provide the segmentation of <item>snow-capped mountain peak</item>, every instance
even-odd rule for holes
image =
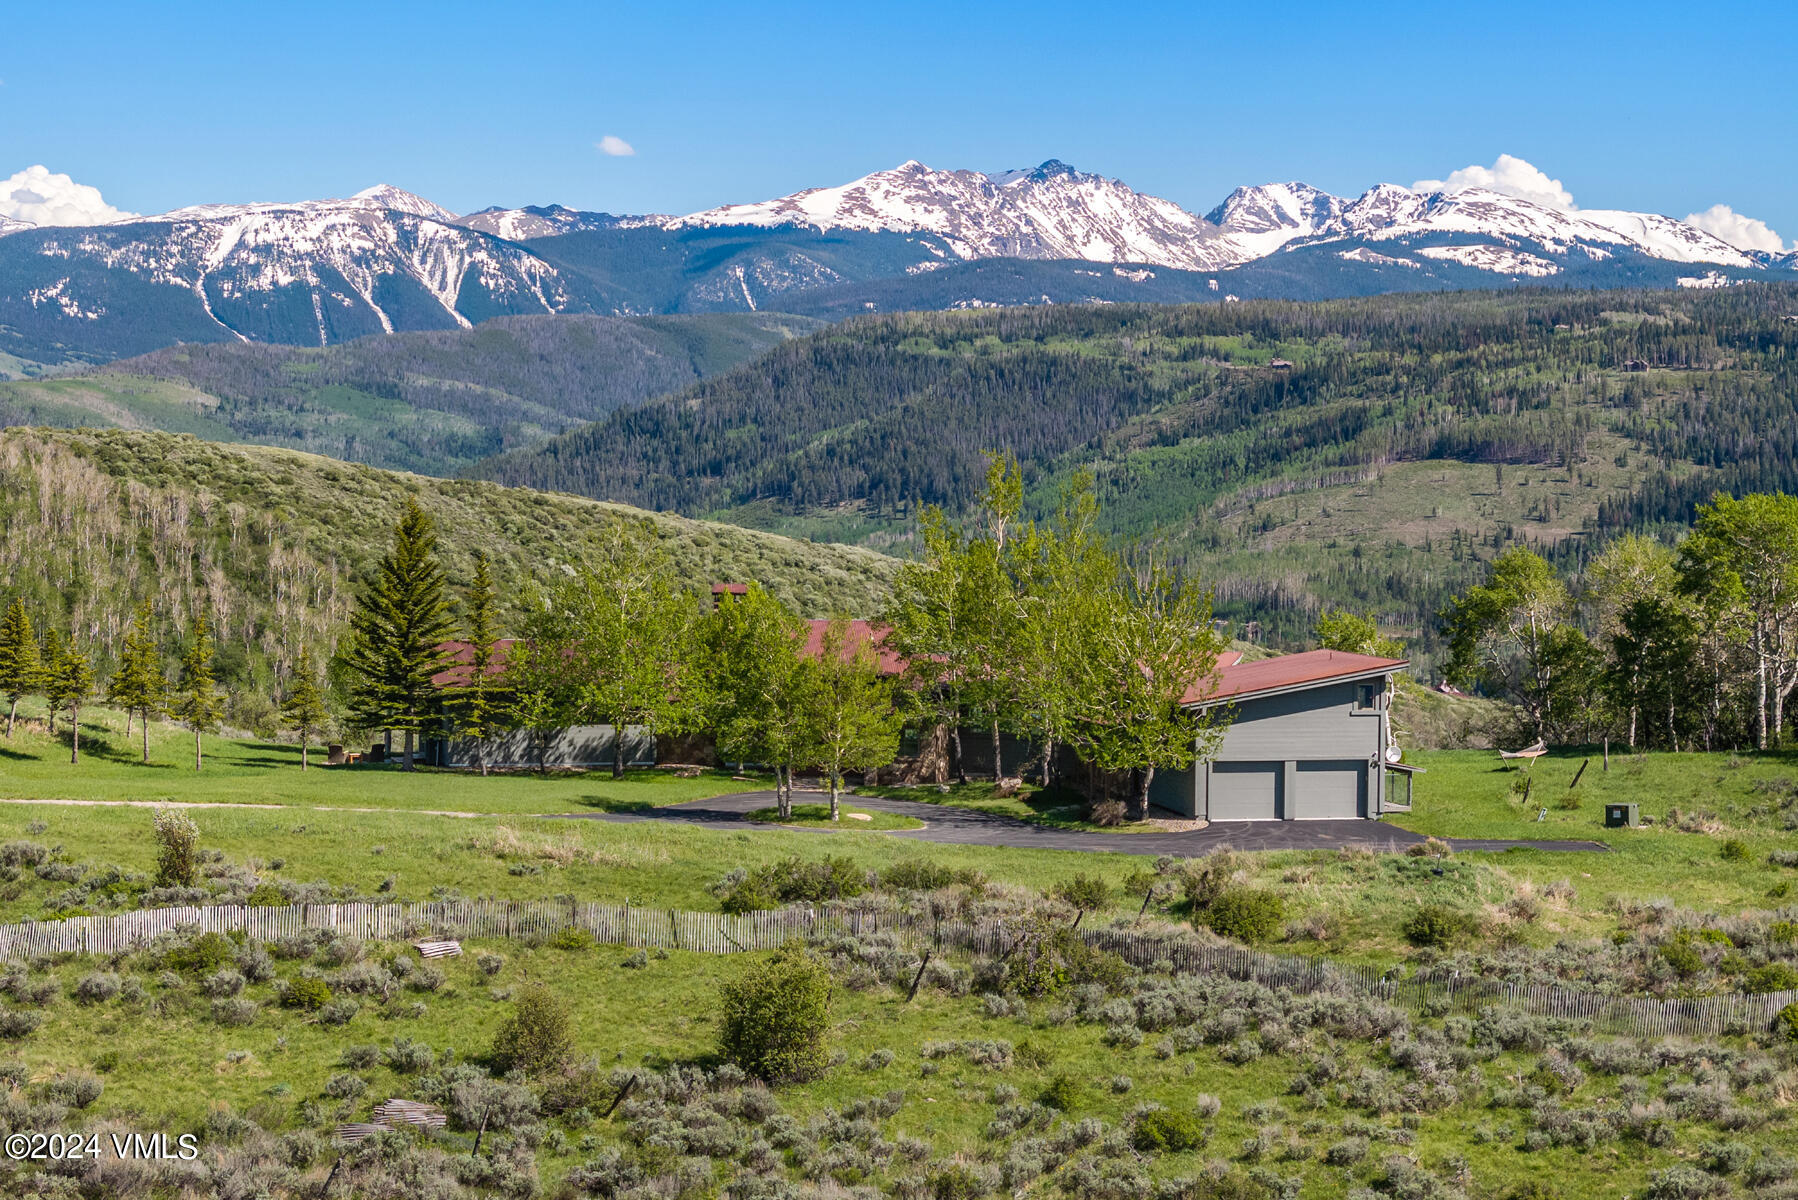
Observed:
[[[365,189],[354,194],[352,200],[368,202],[381,208],[402,212],[446,223],[453,223],[458,219],[455,214],[435,203],[408,191],[383,183]]]
[[[1312,236],[1328,228],[1340,215],[1345,201],[1310,185],[1297,181],[1238,188],[1206,216],[1207,220],[1223,229],[1251,257],[1260,257],[1295,239]]]
[[[931,234],[942,237],[961,258],[1006,257],[1149,263],[1194,270],[1214,269],[1242,259],[1214,226],[1169,201],[1137,192],[1117,181],[1082,173],[1053,158],[1035,168],[994,173],[939,170],[913,160],[837,187],[808,189],[763,202],[725,206],[679,218],[676,226],[804,226],[818,229]]]
[[[0,214],[0,236],[5,236],[6,234],[19,232],[37,227],[32,222],[6,216]]]

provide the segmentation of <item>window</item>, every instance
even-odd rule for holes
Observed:
[[[1375,709],[1378,705],[1378,698],[1383,688],[1373,683],[1360,684],[1357,707],[1361,709]]]

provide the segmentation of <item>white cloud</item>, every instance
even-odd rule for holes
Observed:
[[[136,216],[107,204],[97,188],[77,183],[68,175],[51,172],[43,165],[33,165],[0,182],[0,215],[28,221],[40,226],[71,226],[94,225]]]
[[[634,156],[636,152],[631,144],[622,138],[608,133],[596,144],[596,148],[603,154],[610,156]]]
[[[1551,178],[1526,160],[1502,153],[1491,167],[1472,165],[1452,172],[1445,180],[1420,180],[1412,185],[1413,190],[1421,192],[1447,191],[1454,192],[1472,188],[1482,188],[1561,210],[1572,210],[1576,207],[1572,196],[1559,180]]]
[[[1703,212],[1690,214],[1684,218],[1684,223],[1709,233],[1738,249],[1776,253],[1784,253],[1786,246],[1781,236],[1764,222],[1735,212],[1728,205],[1716,204]]]

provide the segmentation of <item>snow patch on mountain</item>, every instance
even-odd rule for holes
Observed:
[[[37,227],[33,222],[21,220],[0,215],[0,236],[35,228]]]
[[[445,223],[455,223],[456,214],[420,196],[387,184],[378,184],[356,193],[351,199],[368,202],[385,209],[406,213]]]
[[[1541,277],[1553,276],[1562,270],[1558,264],[1538,256],[1501,246],[1480,244],[1475,245],[1431,246],[1419,248],[1415,253],[1427,258],[1454,262],[1479,269],[1507,275]]]
[[[551,205],[546,207],[530,206],[512,209],[492,207],[454,219],[459,225],[513,241],[559,236],[586,231],[666,225],[675,219],[665,215],[625,216],[573,210],[560,205]]]
[[[1207,216],[1208,221],[1221,228],[1246,259],[1263,257],[1296,239],[1314,236],[1331,227],[1340,216],[1346,202],[1306,183],[1290,182],[1238,188]]]

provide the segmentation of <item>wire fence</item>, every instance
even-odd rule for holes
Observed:
[[[0,962],[64,954],[110,955],[128,952],[180,927],[209,932],[241,931],[260,941],[274,941],[324,929],[381,941],[430,937],[545,939],[571,927],[588,931],[602,944],[723,954],[776,949],[799,937],[890,932],[912,935],[938,948],[1006,956],[1030,933],[1018,923],[940,920],[925,912],[865,909],[841,903],[730,915],[573,901],[458,900],[416,903],[307,904],[283,907],[231,905],[173,907],[0,926]],[[1166,967],[1178,972],[1222,976],[1295,992],[1363,995],[1417,1011],[1472,1014],[1493,1004],[1591,1025],[1595,1029],[1628,1036],[1725,1036],[1768,1028],[1783,1007],[1798,1002],[1798,991],[1658,999],[1424,971],[1402,977],[1370,967],[1214,943],[1177,931],[1141,931],[1114,927],[1079,930],[1084,940],[1141,968]]]

